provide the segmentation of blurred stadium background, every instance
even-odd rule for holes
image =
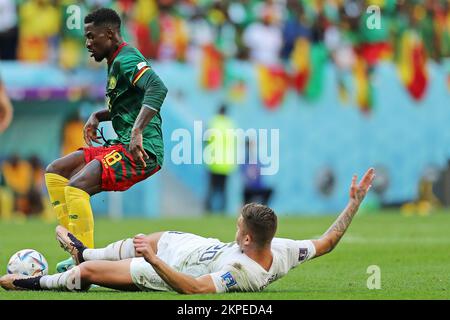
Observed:
[[[135,46],[148,58],[170,91],[162,110],[165,145],[165,166],[157,175],[123,193],[104,193],[91,198],[95,216],[137,217],[200,216],[210,211],[234,216],[244,200],[244,186],[272,190],[267,203],[282,215],[319,215],[341,211],[348,198],[348,189],[352,173],[362,174],[370,165],[379,171],[372,191],[364,203],[364,213],[375,213],[386,207],[396,207],[406,214],[430,214],[436,209],[450,204],[450,110],[449,105],[450,75],[450,14],[448,1],[431,0],[415,1],[374,0],[370,1],[334,0],[213,1],[209,0],[79,0],[0,0],[0,76],[14,105],[14,121],[0,137],[1,186],[0,209],[2,219],[39,214],[52,219],[43,177],[44,167],[53,160],[83,145],[82,130],[84,122],[92,112],[104,107],[106,65],[93,62],[84,47],[83,30],[69,27],[74,4],[80,9],[82,17],[96,6],[114,7],[123,17],[123,33],[127,42]],[[280,129],[278,174],[263,177],[253,185],[243,169],[235,167],[227,172],[226,202],[223,208],[215,196],[209,209],[205,206],[209,186],[207,165],[177,165],[171,159],[171,153],[177,143],[170,138],[175,129],[184,128],[193,134],[195,120],[209,124],[223,104],[227,106],[227,113],[236,128]],[[380,7],[381,26],[376,26],[376,11],[366,11],[371,4]],[[114,133],[108,125],[102,124],[109,139]]]

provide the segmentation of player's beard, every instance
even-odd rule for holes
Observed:
[[[89,50],[90,57],[94,59],[97,62],[101,62],[105,57],[100,55],[100,54],[90,51]]]
[[[97,62],[101,62],[104,58],[105,57],[100,56],[97,54],[94,53],[90,56]]]

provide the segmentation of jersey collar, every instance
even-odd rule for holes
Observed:
[[[123,44],[120,44],[116,51],[114,52],[110,59],[108,59],[108,65],[111,65],[114,60],[122,49],[123,47],[129,45],[125,42],[121,43]]]

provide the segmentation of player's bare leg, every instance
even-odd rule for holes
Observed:
[[[86,165],[85,161],[84,152],[80,150],[71,153],[61,158],[55,160],[46,167],[46,173],[57,174],[67,179],[69,179],[77,173]]]
[[[133,282],[130,270],[131,259],[125,259],[127,260],[113,261],[87,261],[78,266],[80,268],[81,282],[81,286],[87,286],[92,284],[113,289],[128,291],[139,291],[139,289]]]
[[[96,194],[102,191],[101,187],[101,183],[102,167],[99,161],[93,160],[83,167],[83,168],[70,178],[68,185],[69,186],[83,190],[91,196]]]
[[[132,238],[122,240],[112,243],[105,248],[95,249],[88,249],[65,228],[58,226],[56,230],[57,237],[60,244],[74,256],[76,261],[82,263],[77,266],[65,272],[47,276],[30,277],[14,274],[9,274],[0,278],[0,285],[6,290],[69,290],[73,291],[86,290],[92,285],[97,285],[118,290],[135,291],[139,290],[134,284],[131,277],[130,268],[131,259],[138,256],[135,251]],[[157,253],[159,240],[164,232],[158,232],[147,235],[147,238],[154,252]]]
[[[92,285],[98,285],[113,289],[128,291],[139,291],[138,287],[135,286],[131,277],[130,268],[131,259],[117,261],[91,261],[85,262],[76,267],[66,272],[52,275],[31,277],[15,274],[7,274],[0,278],[0,286],[6,290],[56,290],[83,291],[88,289]]]

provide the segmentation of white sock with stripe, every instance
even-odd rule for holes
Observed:
[[[79,267],[75,267],[62,273],[51,275],[41,276],[40,283],[41,289],[48,290],[67,290],[72,291],[81,290],[81,276],[80,272]]]
[[[108,245],[107,247],[99,249],[85,249],[83,252],[83,257],[86,261],[99,260],[117,261],[136,257],[134,245],[133,243],[133,239],[129,238],[130,239],[121,240]]]

